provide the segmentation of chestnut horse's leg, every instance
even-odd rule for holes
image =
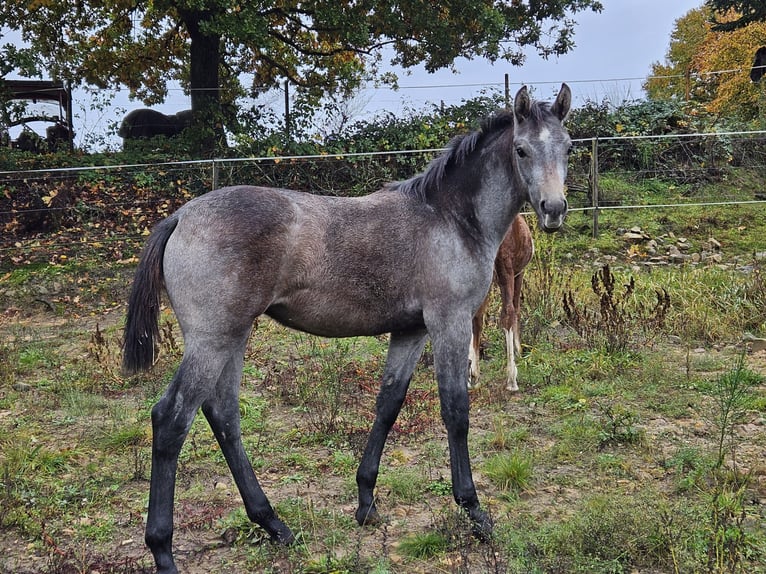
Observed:
[[[524,269],[531,259],[534,251],[533,243],[530,230],[522,216],[517,216],[504,239],[495,262],[496,278],[501,293],[502,305],[500,319],[500,324],[504,332],[506,341],[507,369],[506,389],[512,391],[518,391],[517,370],[515,355],[521,352],[519,317]]]
[[[517,376],[517,368],[515,362],[515,352],[519,346],[518,333],[518,315],[516,291],[516,277],[513,272],[513,268],[507,260],[505,265],[498,263],[498,284],[500,288],[502,303],[501,313],[499,321],[505,335],[506,343],[507,371],[506,390],[518,391]]]
[[[248,517],[263,528],[273,540],[286,544],[293,542],[294,536],[288,527],[278,519],[258,481],[242,444],[241,435],[239,395],[243,364],[243,357],[247,338],[245,338],[240,348],[226,365],[217,385],[216,392],[202,404],[202,409],[219,444],[233,476],[245,506]]]
[[[482,334],[485,321],[486,311],[490,301],[490,294],[489,291],[481,306],[473,318],[472,323],[472,334],[471,343],[469,349],[469,356],[470,370],[468,384],[468,388],[478,385],[480,377],[480,365],[481,353],[480,351]]]
[[[404,400],[413,372],[427,340],[427,335],[424,330],[412,333],[392,333],[381,388],[376,401],[376,417],[363,455],[356,476],[358,488],[359,505],[355,515],[359,525],[372,524],[380,521],[374,498],[374,489],[376,484],[382,452],[390,430],[396,420]]]

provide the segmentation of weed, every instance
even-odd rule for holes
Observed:
[[[13,384],[15,380],[15,369],[14,365],[18,364],[19,356],[19,351],[15,343],[3,341],[0,344],[0,387]]]
[[[529,438],[530,432],[528,428],[523,426],[516,426],[504,416],[495,416],[491,422],[491,431],[487,438],[487,443],[489,447],[495,450],[508,450]]]
[[[634,444],[639,442],[643,439],[644,433],[635,426],[638,421],[638,417],[635,412],[620,405],[615,405],[607,404],[600,407],[601,416],[600,417],[599,446],[602,448],[612,445],[627,444]]]
[[[421,559],[429,559],[442,554],[446,552],[449,546],[449,540],[443,533],[431,531],[427,532],[414,534],[402,540],[399,545],[399,550],[406,556]]]
[[[167,315],[164,320],[160,322],[160,349],[169,356],[177,356],[180,350],[180,346],[175,335],[175,322]]]
[[[452,494],[452,487],[451,482],[441,477],[434,481],[430,482],[427,486],[427,490],[433,494],[439,496],[447,496]]]
[[[535,250],[532,263],[525,270],[524,280],[525,284],[522,293],[522,307],[521,320],[523,324],[524,336],[531,344],[538,343],[549,330],[549,326],[559,320],[561,312],[560,302],[564,292],[568,274],[558,260],[556,253],[556,240],[554,236],[540,232],[535,225],[533,229],[533,236],[535,244]]]
[[[130,424],[121,424],[110,433],[104,436],[102,440],[104,447],[109,450],[115,452],[121,452],[127,450],[130,454],[133,470],[133,479],[138,480],[146,477],[147,461],[147,449],[150,443],[149,430],[146,424],[141,422]]]
[[[707,492],[709,499],[708,556],[707,565],[710,572],[723,574],[740,572],[748,557],[752,554],[754,546],[753,538],[747,530],[746,494],[752,478],[750,473],[742,473],[738,468],[736,456],[737,442],[734,432],[736,425],[741,422],[752,395],[754,385],[762,382],[763,378],[744,367],[744,352],[734,368],[718,377],[713,390],[714,406],[712,421],[715,428],[715,460],[711,473],[712,482]]]
[[[628,564],[636,566],[655,563],[660,545],[656,537],[659,530],[656,493],[649,492],[631,496],[624,496],[613,494],[592,496],[584,501],[573,515],[557,525],[544,529],[543,563],[563,559],[568,566],[560,571],[573,572],[623,572]]]
[[[734,437],[735,426],[740,423],[752,398],[755,385],[762,383],[764,378],[744,367],[744,353],[739,356],[736,366],[716,379],[712,393],[715,407],[711,417],[717,431],[716,438],[716,454],[717,458],[716,467],[722,467],[728,454],[734,455],[736,444]]]
[[[704,478],[710,469],[711,465],[699,448],[686,446],[679,449],[667,462],[667,466],[675,471],[678,476],[677,483],[677,487],[680,492],[687,492],[704,486]]]
[[[751,267],[752,270],[746,279],[743,290],[743,298],[747,307],[747,312],[742,314],[746,321],[742,329],[758,331],[766,329],[766,277],[764,277],[763,260],[754,257]]]
[[[655,290],[656,302],[653,307],[646,307],[634,299],[635,279],[631,276],[620,294],[617,290],[616,278],[608,265],[605,265],[591,277],[591,288],[598,300],[598,308],[590,309],[586,303],[577,301],[571,288],[563,294],[563,306],[567,324],[571,327],[592,347],[603,347],[609,352],[622,352],[626,351],[636,332],[642,333],[645,341],[653,339],[664,324],[670,305],[670,296],[666,290],[660,289]]]
[[[380,487],[387,489],[398,503],[409,504],[417,503],[422,500],[423,493],[427,491],[429,482],[418,470],[407,468],[397,468],[388,470],[382,474],[379,480]]]
[[[342,417],[344,398],[346,391],[343,376],[353,362],[352,353],[354,346],[354,339],[327,340],[314,337],[299,336],[299,340],[308,347],[303,356],[291,358],[291,370],[295,373],[294,378],[297,393],[310,427],[317,432],[327,436],[344,430]]]
[[[485,464],[485,474],[500,490],[516,494],[527,491],[531,486],[534,469],[532,458],[527,453],[515,451],[514,452],[498,454],[488,459]]]

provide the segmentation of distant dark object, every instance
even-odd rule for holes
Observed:
[[[69,149],[70,143],[73,139],[75,134],[68,125],[58,122],[46,128],[46,139],[48,151],[52,152],[63,151]]]
[[[123,138],[125,144],[128,140],[147,139],[157,136],[172,137],[177,135],[192,124],[192,110],[183,110],[175,114],[167,115],[158,111],[146,108],[132,110],[124,118],[117,134]]]
[[[766,72],[766,46],[759,48],[756,52],[750,75],[751,81],[755,83],[759,82],[760,80]]]
[[[12,148],[33,153],[38,153],[66,151],[71,149],[71,143],[75,133],[67,126],[63,123],[57,122],[46,128],[46,136],[44,138],[33,130],[25,126],[15,140],[11,141],[8,135],[4,133],[4,138],[8,140]],[[33,120],[45,120],[48,118],[30,118]]]
[[[41,153],[44,149],[44,140],[35,132],[29,129],[23,129],[13,144],[14,148],[22,151],[34,153]]]

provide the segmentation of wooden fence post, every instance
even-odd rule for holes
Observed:
[[[291,132],[290,125],[291,121],[290,112],[289,82],[290,80],[285,80],[284,85],[284,94],[285,116],[285,139],[289,144],[291,137]]]
[[[219,185],[219,174],[220,168],[219,163],[214,159],[212,162],[212,190],[218,189]]]

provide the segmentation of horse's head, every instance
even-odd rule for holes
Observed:
[[[527,198],[537,215],[540,226],[544,231],[551,232],[560,228],[567,213],[567,201],[565,195],[565,180],[567,172],[568,156],[571,146],[570,138],[562,123],[569,113],[571,102],[571,92],[567,84],[563,84],[553,104],[549,105],[531,101],[526,87],[522,87],[516,95],[514,102],[514,115],[515,121],[513,145],[514,169],[527,193]]]

